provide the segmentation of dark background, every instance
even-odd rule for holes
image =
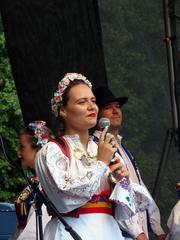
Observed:
[[[0,26],[0,131],[9,152],[15,160],[20,128],[34,119],[43,119],[47,121],[49,126],[55,130],[57,123],[50,110],[50,98],[58,80],[62,78],[65,72],[72,71],[81,72],[97,86],[108,84],[117,96],[125,95],[129,97],[128,103],[123,107],[123,124],[120,132],[127,146],[135,156],[143,179],[152,193],[163,148],[166,131],[173,126],[166,48],[164,40],[165,36],[164,22],[162,1],[152,0],[141,0],[137,1],[131,0],[101,0],[97,1],[69,0],[64,1],[60,0],[53,1],[41,0],[0,0],[2,24]],[[173,140],[170,150],[160,188],[160,194],[157,202],[160,207],[164,228],[171,209],[177,200],[175,188],[175,184],[179,180],[180,164],[179,152]],[[19,192],[24,183],[20,177],[6,161],[4,155],[0,152],[0,197],[1,201],[13,201],[14,196]],[[179,1],[173,1],[176,6],[176,13],[180,16],[180,6]],[[177,42],[180,34],[179,22],[177,23]]]
[[[14,79],[16,86],[19,99],[25,124],[38,119],[44,119],[50,128],[54,129],[57,123],[55,118],[51,115],[50,100],[59,80],[68,72],[78,72],[83,74],[98,87],[107,83],[102,46],[100,21],[97,1],[93,0],[72,0],[74,1],[54,0],[1,0],[1,14],[6,40],[7,48],[11,64]]]

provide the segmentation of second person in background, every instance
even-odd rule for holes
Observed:
[[[18,155],[21,160],[22,168],[29,168],[34,170],[35,166],[35,156],[38,150],[48,142],[52,138],[52,134],[49,128],[46,127],[46,123],[43,121],[35,121],[27,125],[28,126],[21,130],[20,137]],[[36,219],[35,210],[32,205],[34,199],[34,195],[28,185],[20,194],[16,197],[15,204],[17,219],[17,231],[15,235],[10,239],[25,240],[35,240],[38,233],[38,229],[36,227]],[[50,218],[47,213],[45,205],[42,205],[42,217],[43,229]]]
[[[114,140],[117,147],[118,151],[125,163],[127,167],[130,174],[130,179],[131,183],[135,183],[140,185],[146,188],[142,180],[134,157],[124,145],[122,136],[119,135],[120,128],[122,123],[122,117],[123,119],[121,107],[127,102],[128,98],[126,97],[115,97],[113,93],[106,87],[102,87],[95,90],[94,93],[96,98],[96,102],[99,108],[98,119],[102,118],[108,118],[110,122],[109,132],[115,136]],[[140,211],[130,218],[126,220],[121,222],[122,232],[123,230],[123,235],[127,240],[134,239],[141,240],[145,240],[149,239],[148,230],[148,220],[149,218],[149,223],[155,235],[158,240],[165,240],[165,235],[160,222],[160,213],[158,208],[153,199],[151,198],[152,202],[150,206],[150,211]],[[99,136],[101,135],[101,131],[94,131],[94,136],[93,138],[95,142],[98,142]]]

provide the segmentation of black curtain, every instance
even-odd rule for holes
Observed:
[[[62,78],[66,72],[78,72],[83,74],[97,87],[108,84],[107,83],[102,44],[101,28],[97,0],[0,0],[1,15],[6,39],[7,48],[14,78],[25,124],[35,120],[41,119],[45,120],[52,129],[55,129],[58,124],[56,118],[51,114],[50,101],[54,89],[56,88],[58,80]]]

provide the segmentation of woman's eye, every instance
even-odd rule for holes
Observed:
[[[83,100],[81,101],[79,101],[78,104],[84,104],[86,102]]]

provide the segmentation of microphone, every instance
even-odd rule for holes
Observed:
[[[107,128],[107,132],[106,135],[110,134],[110,132],[108,132],[108,129],[110,125],[110,120],[107,118],[104,117],[100,118],[100,119],[98,123],[100,129],[101,128],[102,129]],[[112,165],[116,163],[116,161],[114,161],[114,157],[116,156],[117,151],[116,151],[113,156],[113,158],[110,162],[110,165]]]
[[[108,129],[110,126],[110,120],[107,118],[103,117],[99,119],[98,125],[100,129],[104,129],[107,128],[107,131],[106,135],[111,133],[109,131],[108,133]],[[113,159],[111,159],[109,166],[110,167],[114,164],[118,163],[116,162],[118,161],[114,159],[117,154],[119,155],[117,156],[121,158],[120,159],[122,158],[120,153],[118,149],[117,148],[117,152],[116,150],[113,155]],[[109,178],[110,182],[114,184],[116,181],[112,174],[112,172],[109,173]],[[126,177],[125,180],[127,183],[128,185],[128,180]],[[122,161],[124,164],[123,158]]]
[[[107,128],[108,129],[110,125],[110,120],[108,118],[102,117],[101,119],[100,117],[98,124],[100,126],[98,127],[102,129]]]

